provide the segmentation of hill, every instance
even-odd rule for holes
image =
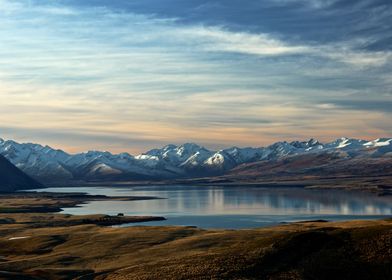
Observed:
[[[0,192],[10,192],[18,190],[26,189],[30,189],[40,187],[42,187],[42,185],[27,175],[12,164],[4,157],[0,155]]]

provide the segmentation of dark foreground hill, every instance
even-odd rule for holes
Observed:
[[[43,186],[24,173],[12,164],[6,159],[0,155],[0,192],[10,192],[18,190],[35,188]]]

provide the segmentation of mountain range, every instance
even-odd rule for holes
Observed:
[[[109,152],[93,151],[76,154],[69,154],[63,151],[46,146],[30,143],[19,143],[12,140],[7,140],[0,139],[0,153],[17,167],[32,177],[42,182],[57,182],[77,180],[89,181],[112,180],[153,180],[204,177],[231,174],[238,172],[242,174],[247,174],[247,170],[256,170],[263,171],[268,166],[281,160],[296,159],[304,161],[304,157],[314,161],[321,156],[337,158],[346,161],[351,160],[378,159],[382,158],[388,160],[392,158],[392,138],[382,138],[371,141],[357,139],[341,138],[329,143],[322,143],[316,140],[287,142],[278,142],[266,147],[254,148],[242,148],[234,147],[217,151],[211,150],[193,143],[187,143],[179,146],[169,145],[159,149],[154,149],[142,154],[133,156],[127,153],[113,154]]]

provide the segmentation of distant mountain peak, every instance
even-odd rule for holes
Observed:
[[[173,144],[169,144],[165,146],[164,145],[163,150],[176,149],[177,147],[177,146]]]
[[[194,143],[185,143],[181,145],[177,148],[180,150],[188,151],[191,152],[195,152],[199,150],[205,150],[205,148]]]
[[[317,140],[313,138],[309,139],[311,140],[305,141],[294,141],[289,144],[297,148],[309,148],[320,145],[324,145]]]
[[[312,138],[307,142],[311,145],[313,145],[311,146],[322,144],[316,139]]]

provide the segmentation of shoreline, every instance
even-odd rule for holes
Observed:
[[[119,181],[97,182],[80,182],[82,181],[64,183],[56,182],[48,185],[44,188],[69,188],[78,187],[81,185],[88,187],[119,187],[123,188],[139,186],[143,187],[154,186],[162,186],[166,185],[175,186],[182,186],[186,185],[190,186],[207,187],[205,186],[225,187],[229,188],[231,187],[282,188],[294,188],[317,189],[328,189],[369,193],[381,196],[388,196],[392,195],[392,181],[391,176],[381,176],[371,177],[365,176],[363,177],[346,177],[338,178],[334,177],[328,178],[311,178],[305,179],[301,178],[297,179],[288,178],[279,180],[273,180],[269,179],[263,180],[241,180],[216,177],[207,178],[187,179],[152,181]]]
[[[30,192],[0,193],[0,223],[12,223],[12,220],[16,221],[24,221],[21,216],[31,216],[35,217],[34,221],[29,221],[41,227],[50,226],[70,226],[86,224],[105,225],[107,226],[134,223],[167,220],[163,217],[153,216],[129,216],[121,215],[113,216],[101,214],[87,215],[77,215],[61,214],[62,208],[77,207],[82,204],[92,201],[134,201],[139,200],[162,199],[157,197],[143,197],[125,196],[113,197],[102,195],[91,195],[83,193],[61,193],[39,192]],[[50,221],[46,220],[50,217]]]

